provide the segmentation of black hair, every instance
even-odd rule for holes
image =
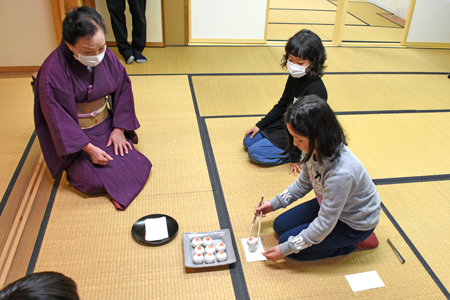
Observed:
[[[309,138],[309,148],[308,153],[305,153],[302,162],[307,162],[313,154],[314,148],[317,153],[317,161],[321,164],[325,158],[333,161],[340,156],[341,144],[348,145],[343,130],[334,113],[326,101],[315,95],[307,95],[298,100],[288,108],[285,118],[285,123],[290,125],[293,131],[297,134]],[[294,148],[292,135],[288,131],[289,144],[288,149],[282,154],[287,154]]]
[[[66,13],[66,17],[63,21],[63,37],[65,41],[72,45],[76,44],[79,38],[87,37],[90,39],[96,34],[99,29],[102,29],[105,34],[106,32],[105,22],[103,18],[97,11],[90,7],[86,6],[82,6],[77,8],[70,12]]]
[[[70,278],[60,273],[54,272],[42,272],[30,274],[10,284],[0,291],[0,300],[25,300],[23,299],[32,300],[79,300],[76,283]]]
[[[306,75],[310,78],[318,78],[323,76],[323,72],[326,67],[324,64],[327,57],[326,52],[321,40],[318,35],[311,31],[306,29],[303,29],[289,39],[285,47],[285,54],[282,59],[281,64],[282,67],[286,67],[287,62],[290,54],[297,57],[310,61],[312,66],[309,70]]]

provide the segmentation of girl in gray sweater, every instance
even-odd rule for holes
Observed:
[[[359,248],[371,249],[378,245],[378,241],[373,231],[378,223],[380,214],[380,198],[370,177],[362,164],[349,149],[342,129],[334,113],[326,102],[315,95],[309,95],[300,99],[289,108],[286,114],[286,126],[289,133],[290,145],[285,153],[290,152],[296,145],[303,153],[302,168],[299,178],[283,192],[255,209],[255,215],[263,211],[263,216],[282,207],[286,207],[304,196],[314,188],[316,199],[305,202],[285,212],[275,219],[273,226],[276,233],[279,237],[279,245],[262,253],[268,260],[275,261],[288,256],[292,259],[306,261],[348,254]]]

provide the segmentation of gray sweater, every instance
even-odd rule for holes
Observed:
[[[321,165],[312,158],[306,163],[302,163],[302,170],[298,179],[283,192],[270,200],[274,211],[282,207],[286,207],[298,199],[303,197],[313,189],[320,204],[320,209],[318,215],[309,226],[298,235],[289,237],[287,242],[280,244],[280,250],[285,255],[297,253],[301,250],[323,241],[334,228],[339,220],[356,230],[367,231],[375,228],[378,223],[381,209],[380,205],[381,201],[375,186],[365,168],[355,155],[344,145],[340,152],[341,156],[333,162],[326,160]]]

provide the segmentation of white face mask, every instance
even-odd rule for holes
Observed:
[[[74,57],[74,58],[81,62],[84,65],[88,67],[94,67],[101,63],[101,62],[103,59],[106,52],[106,45],[105,48],[105,52],[104,50],[101,54],[94,56],[84,56],[78,53],[74,47],[72,46],[75,51],[78,55],[78,57],[77,59],[74,54]]]
[[[310,64],[307,66],[301,66],[297,64],[295,64],[289,61],[287,61],[287,67],[291,75],[295,78],[299,78],[303,77],[306,73],[306,69]]]

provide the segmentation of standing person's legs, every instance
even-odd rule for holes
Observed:
[[[136,62],[141,63],[145,62],[146,58],[142,54],[142,52],[146,46],[146,40],[147,34],[146,27],[147,29],[146,18],[146,0],[128,0],[131,16],[132,14],[132,42],[133,54],[135,58]]]
[[[125,0],[106,0],[108,10],[110,14],[111,20],[111,24],[119,52],[124,58],[127,64],[130,64],[134,60],[133,53],[132,49],[127,39],[128,35],[126,24],[125,11]]]

